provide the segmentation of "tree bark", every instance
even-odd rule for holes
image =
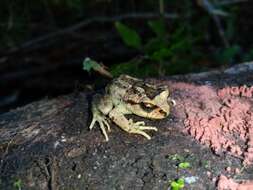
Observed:
[[[197,182],[190,184],[185,183],[186,189],[214,189],[216,181],[212,180],[225,171],[226,166],[241,167],[241,158],[228,154],[217,154],[211,148],[202,145],[184,132],[185,122],[187,116],[183,102],[192,96],[187,97],[181,84],[197,86],[188,92],[188,96],[197,92],[199,87],[211,88],[217,90],[228,86],[253,85],[253,63],[244,63],[232,67],[228,69],[203,73],[166,77],[159,79],[147,79],[153,82],[170,85],[172,99],[176,100],[177,105],[173,108],[168,118],[157,121],[150,121],[140,118],[149,124],[158,127],[160,131],[152,133],[152,140],[147,140],[140,136],[127,134],[112,124],[112,131],[109,135],[109,142],[105,142],[104,138],[98,126],[91,131],[87,130],[91,120],[90,101],[93,93],[80,92],[53,99],[44,99],[1,115],[0,116],[0,189],[24,189],[33,190],[84,189],[168,189],[171,181],[183,177],[196,177]],[[191,169],[178,169],[178,162],[191,162]],[[253,169],[240,173],[241,177],[248,178]],[[176,155],[179,155],[185,159],[180,160]],[[14,184],[20,179],[20,185]]]

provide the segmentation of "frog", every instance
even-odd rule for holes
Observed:
[[[126,116],[131,114],[136,115],[140,117],[154,120],[163,119],[167,117],[170,113],[171,106],[175,106],[175,100],[170,97],[170,92],[168,86],[162,85],[153,84],[149,82],[145,82],[143,79],[139,79],[128,75],[122,74],[117,78],[113,79],[105,88],[105,92],[102,94],[95,94],[92,99],[91,107],[92,115],[92,120],[89,127],[91,131],[97,122],[105,138],[105,141],[109,141],[107,131],[110,132],[111,130],[111,121],[124,131],[131,134],[137,134],[143,136],[150,141],[151,137],[146,131],[158,131],[157,127],[146,125],[144,121],[138,121],[134,122],[132,118],[128,119]]]

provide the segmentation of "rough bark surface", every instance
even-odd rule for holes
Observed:
[[[159,131],[152,134],[152,140],[147,140],[140,136],[130,135],[113,126],[112,131],[109,135],[110,141],[106,143],[98,127],[91,131],[87,130],[91,119],[90,108],[90,100],[93,93],[78,93],[60,97],[52,100],[46,99],[36,102],[1,115],[0,116],[0,189],[13,189],[44,190],[55,190],[112,189],[169,189],[171,181],[181,177],[186,178],[185,189],[199,190],[206,189],[215,189],[218,177],[222,174],[236,179],[245,180],[253,179],[253,166],[242,167],[243,159],[239,156],[225,150],[222,154],[197,138],[193,138],[186,130],[190,127],[186,123],[190,107],[185,108],[187,99],[202,105],[202,110],[206,108],[205,102],[201,102],[201,92],[198,87],[209,87],[218,92],[226,87],[246,85],[253,86],[253,63],[244,63],[223,71],[215,71],[204,73],[170,77],[149,80],[159,83],[168,84],[171,88],[171,94],[177,103],[168,118],[160,121],[147,121],[150,125],[159,126]],[[191,167],[183,170],[177,166],[182,162],[189,162]],[[195,178],[196,182],[190,183],[186,180]],[[188,85],[195,87],[183,89]],[[243,148],[247,150],[247,143]]]

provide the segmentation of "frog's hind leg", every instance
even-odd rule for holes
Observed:
[[[117,124],[120,128],[129,133],[138,134],[143,136],[148,139],[152,139],[151,138],[144,130],[152,130],[157,131],[157,128],[152,126],[145,126],[145,122],[141,121],[137,122],[134,123],[132,119],[128,120],[124,115],[125,114],[120,113],[117,109],[115,109],[110,112],[109,117],[113,120],[115,124]]]

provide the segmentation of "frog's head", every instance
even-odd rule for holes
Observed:
[[[135,114],[144,117],[152,119],[160,119],[164,118],[168,116],[170,112],[170,107],[175,103],[169,96],[169,90],[167,86],[159,86],[147,84],[145,83],[142,87],[138,87],[139,91],[141,91],[141,93],[136,93],[134,94],[139,94],[138,102],[136,98],[135,100],[131,106],[131,111]]]
[[[172,102],[170,98],[169,97],[169,92],[168,88],[162,87],[164,88],[158,88],[155,96],[147,96],[147,97],[143,99],[143,101],[141,105],[142,109],[146,111],[147,113],[147,117],[153,119],[160,119],[164,118],[168,116],[170,112],[170,107],[172,104]],[[151,94],[146,94],[149,95]]]

